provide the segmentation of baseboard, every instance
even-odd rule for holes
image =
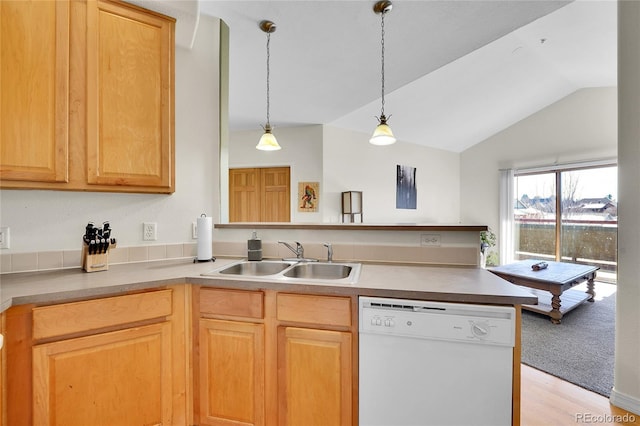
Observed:
[[[610,397],[610,403],[613,405],[635,414],[640,415],[640,399],[625,394],[618,391],[614,388],[611,392]]]

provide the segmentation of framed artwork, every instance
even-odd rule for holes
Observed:
[[[319,182],[298,182],[298,212],[318,212],[319,198],[320,193],[319,190]]]
[[[417,209],[416,167],[397,165],[396,192],[396,209]]]

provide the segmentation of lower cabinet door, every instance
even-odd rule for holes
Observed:
[[[33,412],[35,425],[172,425],[171,323],[156,324],[33,346]]]
[[[206,319],[200,319],[200,425],[265,425],[265,363],[264,324]]]
[[[281,425],[323,426],[328,425],[350,425],[352,421],[352,333],[346,332],[288,327],[279,327],[278,332],[278,376],[279,421]]]

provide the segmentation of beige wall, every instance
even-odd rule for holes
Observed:
[[[341,214],[341,192],[350,190],[363,191],[363,209],[365,223],[459,223],[459,192],[460,188],[459,175],[459,154],[412,144],[400,142],[389,146],[373,146],[368,141],[371,135],[329,126],[324,126],[324,165],[323,172],[325,205],[324,216],[325,222],[339,221]],[[396,165],[416,167],[417,209],[396,209]]]
[[[619,4],[618,78],[619,90],[619,197],[621,201],[619,205],[618,280],[616,323],[616,338],[614,388],[611,397],[612,403],[640,415],[640,262],[640,195],[640,128],[639,124],[640,110],[640,2],[622,1]]]
[[[363,206],[365,223],[459,223],[459,154],[401,142],[388,146],[374,146],[368,143],[370,135],[340,128],[316,125],[285,128],[281,127],[274,131],[282,148],[280,151],[264,152],[256,150],[255,146],[261,134],[260,130],[231,132],[229,144],[229,167],[254,167],[291,166],[291,176],[292,200],[297,199],[297,184],[301,181],[319,181],[321,196],[318,213],[300,213],[292,202],[292,222],[332,223],[341,222],[341,192],[351,190],[363,192]],[[417,192],[417,209],[395,209],[396,165],[408,165],[416,168]],[[222,202],[223,210],[227,204],[226,200]]]
[[[466,223],[480,222],[489,225],[496,233],[499,228],[499,169],[545,166],[581,161],[607,159],[615,159],[617,155],[617,88],[595,88],[579,90],[484,141],[461,153],[460,168],[461,222]]]

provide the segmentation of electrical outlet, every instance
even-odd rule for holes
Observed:
[[[197,222],[192,222],[192,239],[196,239],[198,238],[197,231]]]
[[[157,240],[157,223],[153,222],[147,222],[143,223],[143,240],[146,241],[153,241]]]
[[[8,227],[0,227],[0,249],[9,249],[10,247],[10,228]]]
[[[440,246],[441,244],[441,238],[440,234],[421,234],[421,237],[420,242],[421,246]]]

